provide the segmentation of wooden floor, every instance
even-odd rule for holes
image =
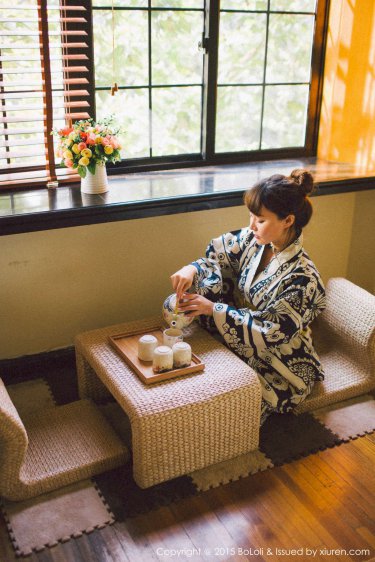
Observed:
[[[344,561],[375,561],[375,433],[294,462],[212,490],[180,502],[114,525],[31,556],[25,559],[34,562],[139,562],[193,560],[216,561],[291,562],[312,560],[325,562]],[[2,519],[0,529],[0,562],[12,562],[15,557]]]

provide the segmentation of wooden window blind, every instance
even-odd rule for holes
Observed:
[[[55,139],[50,133],[53,127],[60,128],[71,125],[75,120],[87,118],[90,110],[89,77],[89,55],[87,6],[71,0],[30,0],[26,3],[22,0],[9,0],[9,6],[0,9],[0,97],[1,105],[0,128],[0,188],[27,185],[42,186],[57,180],[61,184],[79,178],[75,172],[59,166],[60,160],[55,161]]]

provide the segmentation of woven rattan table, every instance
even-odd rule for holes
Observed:
[[[145,386],[132,370],[109,345],[108,336],[142,329],[146,332],[161,325],[161,318],[150,318],[87,332],[76,336],[76,355],[80,396],[98,400],[104,397],[109,391],[129,417],[132,431],[133,465],[134,479],[140,487],[145,488],[251,451],[258,447],[260,419],[261,387],[256,373],[246,364],[195,322],[185,332],[185,340],[189,342],[193,350],[206,364],[203,372]]]

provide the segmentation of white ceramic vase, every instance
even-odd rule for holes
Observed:
[[[85,177],[81,179],[81,189],[82,193],[91,194],[98,194],[107,192],[109,188],[108,183],[107,173],[105,164],[97,163],[95,169],[95,174],[92,174],[87,168]]]

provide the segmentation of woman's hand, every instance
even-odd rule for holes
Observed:
[[[194,294],[184,293],[182,297],[183,300],[179,302],[178,311],[180,312],[184,312],[186,317],[193,317],[201,315],[213,316],[214,303],[202,296],[198,294]]]
[[[174,290],[177,295],[177,299],[180,300],[184,292],[188,290],[192,285],[194,277],[198,270],[192,265],[190,264],[185,266],[179,270],[170,277],[172,284]]]

